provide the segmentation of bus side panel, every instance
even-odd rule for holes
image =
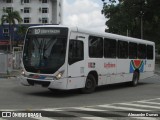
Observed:
[[[117,64],[117,60],[116,59],[112,59],[104,58],[104,73],[106,77],[106,84],[108,84],[117,83],[115,82],[116,74]]]
[[[115,81],[118,83],[123,82],[131,81],[133,76],[133,75],[134,74],[130,73],[129,68],[130,70],[130,61],[132,60],[126,59],[117,59],[117,73]]]
[[[145,72],[141,73],[140,78],[140,79],[144,79],[150,77],[152,77],[154,74],[155,64],[154,60],[147,60],[146,63],[145,68]]]

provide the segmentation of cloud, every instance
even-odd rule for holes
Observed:
[[[99,31],[99,32],[102,31],[104,32],[105,28],[105,18],[101,13],[102,6],[101,6],[97,3],[92,0],[75,0],[71,2],[67,1],[69,0],[64,0],[64,16],[63,21],[65,25],[77,26],[82,27],[87,29]]]

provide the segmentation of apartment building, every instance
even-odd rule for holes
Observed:
[[[62,22],[62,18],[63,14],[62,9],[63,4],[63,0],[0,0],[0,19],[2,15],[6,14],[5,11],[6,10],[14,11],[18,11],[23,20],[21,24],[22,25],[29,26],[43,24],[61,24]],[[9,29],[7,21],[3,26],[1,24],[0,29],[0,43],[1,45],[1,41],[8,40],[9,38]],[[11,35],[14,40],[22,39],[17,37],[19,37],[16,33],[16,32],[18,25],[16,25],[13,29],[12,27],[11,33],[15,35]]]

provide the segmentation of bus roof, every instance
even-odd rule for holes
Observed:
[[[119,35],[105,32],[100,32],[89,30],[84,29],[79,27],[74,27],[62,25],[41,25],[37,26],[31,26],[30,28],[45,27],[59,27],[61,28],[66,27],[71,31],[83,33],[91,35],[96,36],[107,38],[113,39],[126,41],[139,43],[148,44],[154,45],[155,43],[151,41],[145,40],[140,39],[126,36]]]

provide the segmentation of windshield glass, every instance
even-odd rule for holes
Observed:
[[[48,74],[52,74],[56,72],[64,63],[65,61],[66,50],[67,36],[67,32],[66,35],[60,35],[60,33],[55,35],[52,33],[53,35],[48,34],[46,35],[39,34],[37,35],[29,33],[26,37],[25,42],[23,57],[23,61],[26,71],[30,72]]]

